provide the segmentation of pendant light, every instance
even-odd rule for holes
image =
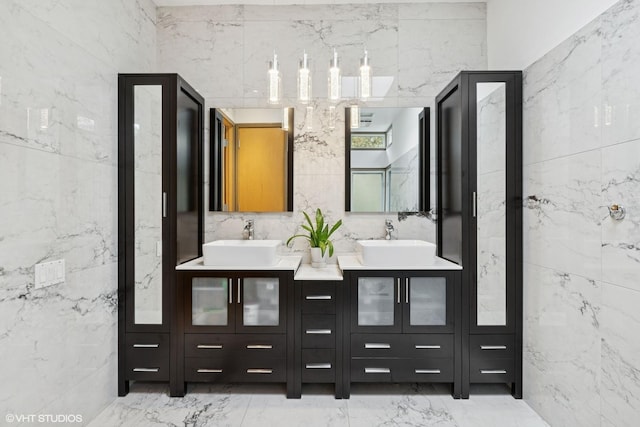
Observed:
[[[301,103],[306,104],[310,101],[312,96],[311,75],[308,56],[304,50],[302,61],[301,59],[298,72],[298,99]]]
[[[274,50],[273,60],[269,62],[268,78],[269,82],[269,96],[268,100],[269,104],[279,104],[281,100],[282,88],[281,77],[277,55]]]
[[[359,106],[357,105],[352,105],[350,108],[350,127],[351,129],[355,129],[359,128],[360,120],[360,113]]]
[[[330,101],[337,102],[341,99],[341,76],[338,59],[337,52],[334,48],[333,57],[330,61],[330,64],[328,80],[328,97]]]
[[[372,74],[367,51],[365,48],[364,56],[360,61],[359,87],[359,91],[361,100],[365,101],[371,97],[372,91]]]

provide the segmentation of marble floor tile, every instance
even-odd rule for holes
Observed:
[[[271,427],[315,426],[342,427],[405,426],[470,427],[549,427],[523,400],[514,400],[506,388],[499,386],[479,386],[471,388],[471,398],[467,400],[453,400],[448,386],[423,384],[352,384],[350,399],[335,399],[333,387],[329,385],[304,385],[302,399],[286,399],[284,386],[279,384],[207,385],[190,385],[185,398],[169,398],[167,385],[161,384],[133,383],[129,395],[118,398],[87,425],[91,427],[166,426],[207,427],[212,426]]]

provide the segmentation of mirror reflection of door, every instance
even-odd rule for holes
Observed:
[[[237,211],[265,212],[286,210],[284,194],[286,190],[285,168],[286,156],[286,133],[279,127],[238,127],[237,128],[236,151],[236,164],[237,168],[236,183]]]

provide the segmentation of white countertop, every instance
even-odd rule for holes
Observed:
[[[315,268],[308,264],[301,264],[293,279],[299,281],[304,280],[334,280],[332,281],[343,280],[342,272],[337,264],[330,264],[322,268]]]
[[[361,264],[359,257],[356,255],[342,255],[338,257],[338,264],[342,270],[462,270],[462,266],[438,257],[435,257],[435,262],[431,265],[409,266],[368,266]]]
[[[237,270],[241,271],[270,270],[278,271],[291,270],[296,271],[300,265],[302,257],[300,256],[279,256],[279,261],[274,266],[254,266],[250,265],[236,266],[207,266],[203,265],[203,257],[176,266],[176,270],[180,271],[183,270],[191,270],[224,271],[233,271]]]

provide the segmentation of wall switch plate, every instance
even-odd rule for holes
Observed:
[[[45,287],[65,282],[65,259],[59,260],[37,264],[35,266],[35,289],[39,289]]]

